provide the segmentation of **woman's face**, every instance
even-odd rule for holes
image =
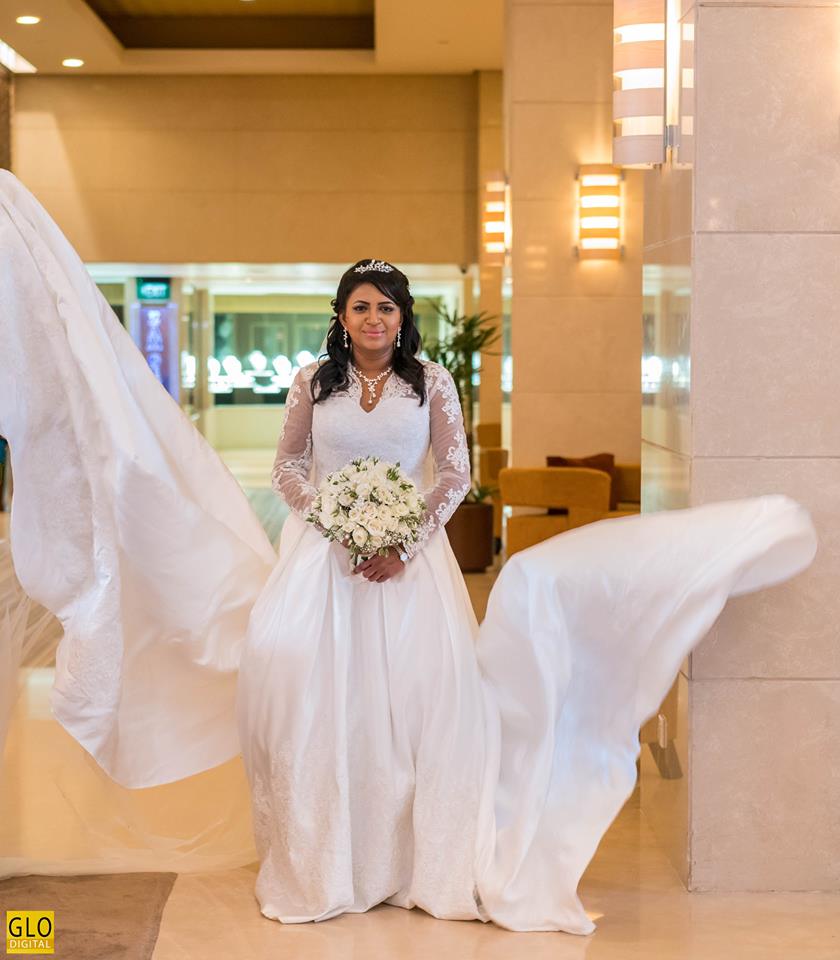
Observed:
[[[384,294],[372,283],[366,282],[357,286],[349,296],[342,320],[355,351],[372,356],[380,356],[384,353],[390,353],[401,322],[401,312],[398,305]]]

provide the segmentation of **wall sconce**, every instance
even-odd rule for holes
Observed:
[[[619,259],[624,251],[621,242],[622,213],[621,182],[624,178],[622,169],[609,165],[586,165],[579,168],[577,179],[579,184],[578,209],[578,244],[574,249],[581,259]]]
[[[482,228],[482,263],[491,266],[504,265],[506,255],[510,249],[509,185],[503,171],[493,171],[484,183],[481,214]]]
[[[644,168],[665,162],[666,138],[666,0],[614,0],[613,113],[614,125],[613,164],[635,168]]]

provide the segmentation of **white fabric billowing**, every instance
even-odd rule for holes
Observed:
[[[154,376],[52,218],[10,172],[0,170],[0,348],[5,370],[0,385],[0,433],[8,439],[15,480],[10,539],[17,576],[26,593],[61,619],[66,634],[58,648],[51,704],[56,716],[118,783],[131,788],[162,784],[221,763],[239,753],[234,714],[237,666],[249,611],[277,557],[237,482]]]
[[[513,930],[593,930],[576,894],[578,881],[598,842],[633,787],[639,727],[663,699],[686,654],[701,640],[729,596],[777,583],[808,566],[817,547],[810,516],[798,503],[780,494],[600,522],[553,538],[512,558],[498,578],[479,629],[444,531],[438,527],[399,575],[379,585],[349,573],[346,553],[293,513],[282,530],[278,561],[230,475],[153,377],[52,220],[11,174],[0,173],[0,347],[11,376],[0,382],[0,432],[9,437],[15,480],[10,543],[23,589],[64,622],[52,708],[67,729],[116,780],[129,786],[160,784],[223,763],[241,747],[251,786],[255,835],[262,861],[256,892],[264,915],[291,922],[325,918],[383,902],[419,906],[440,917],[488,919]],[[355,425],[353,444],[363,456],[370,438]],[[392,406],[394,431],[408,406]]]
[[[496,923],[514,930],[561,930],[585,934],[595,929],[575,894],[578,882],[606,830],[634,788],[639,727],[659,708],[685,657],[707,633],[729,597],[777,584],[809,566],[816,552],[816,536],[808,511],[787,496],[769,495],[651,514],[607,519],[569,531],[515,555],[503,569],[491,593],[477,648],[478,663],[498,718],[489,723],[488,756],[496,750],[493,731],[500,730],[499,766],[485,771],[494,796],[495,828],[482,837],[475,872],[484,907]]]

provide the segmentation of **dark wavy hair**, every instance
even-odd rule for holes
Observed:
[[[401,318],[400,347],[395,346],[392,361],[393,371],[411,386],[419,398],[420,406],[425,402],[426,396],[423,364],[417,357],[422,341],[413,313],[414,297],[410,294],[408,277],[397,268],[387,271],[373,269],[357,272],[357,267],[374,262],[372,257],[356,262],[344,272],[339,282],[336,297],[330,301],[335,314],[331,318],[326,340],[326,359],[320,362],[310,384],[313,403],[325,401],[332,392],[346,389],[349,383],[348,366],[352,351],[352,341],[345,347],[343,341],[343,329],[338,315],[346,311],[348,301],[355,288],[366,282],[372,283],[399,307]]]

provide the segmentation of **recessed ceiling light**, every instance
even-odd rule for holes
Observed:
[[[41,17],[36,16],[23,15],[16,18],[16,23],[23,25],[31,25],[39,23],[41,21]]]
[[[84,60],[76,58],[67,58],[62,61],[62,65],[66,67],[75,68],[80,67],[84,65]]]

